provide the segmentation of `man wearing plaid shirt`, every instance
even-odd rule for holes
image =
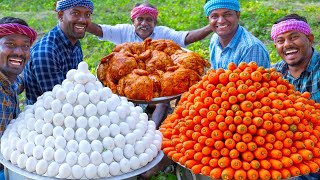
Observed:
[[[302,93],[308,91],[311,95],[311,99],[315,100],[318,103],[320,103],[320,54],[316,52],[312,45],[314,41],[314,37],[308,24],[306,19],[296,14],[292,14],[283,17],[276,22],[272,27],[271,36],[273,40],[278,53],[283,60],[275,64],[274,66],[277,70],[282,73],[285,79],[289,80],[289,82],[295,86],[296,90]]]
[[[51,91],[56,84],[61,84],[66,77],[67,72],[71,69],[76,69],[78,64],[83,60],[83,55],[79,39],[81,39],[85,36],[86,28],[91,22],[91,15],[93,12],[94,7],[91,0],[62,0],[57,1],[56,8],[58,15],[59,22],[58,25],[42,38],[32,47],[30,56],[32,56],[24,71],[27,104],[32,104],[36,102],[38,96],[40,96],[47,91]]]

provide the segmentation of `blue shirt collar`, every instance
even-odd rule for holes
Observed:
[[[74,46],[62,30],[59,24],[55,27],[55,29],[56,31],[63,43],[70,47],[75,47],[73,46],[78,47],[80,46],[80,42],[81,41],[77,40]]]
[[[309,63],[306,69],[306,71],[311,72],[316,70],[313,68],[316,68],[317,60],[320,59],[318,56],[320,56],[320,54],[316,52],[316,51],[313,47],[313,54]]]

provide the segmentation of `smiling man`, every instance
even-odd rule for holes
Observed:
[[[37,33],[31,28],[28,25],[24,20],[18,18],[10,17],[3,17],[0,21],[0,99],[2,103],[0,107],[0,137],[11,119],[15,119],[20,112],[19,105],[18,94],[23,91],[23,79],[19,75],[22,71],[30,57],[30,48],[37,36]]]
[[[274,41],[274,45],[279,55],[283,60],[275,64],[274,66],[277,70],[283,74],[284,78],[288,79],[290,83],[294,85],[296,89],[302,93],[306,91],[311,93],[311,98],[320,104],[320,54],[316,52],[312,45],[314,41],[314,36],[311,32],[310,26],[308,24],[307,19],[296,14],[291,14],[286,16],[285,16],[276,21],[272,27],[271,33],[271,37]]]
[[[210,53],[210,61],[212,68],[216,69],[221,68],[227,69],[228,63],[233,62],[237,64],[237,65],[241,62],[247,62],[255,61],[259,66],[270,67],[270,63],[269,54],[266,48],[260,40],[255,37],[243,27],[239,25],[240,15],[240,5],[238,0],[210,0],[204,5],[204,9],[211,28],[214,33],[211,39],[209,47]]]
[[[85,35],[87,27],[91,22],[91,18],[94,8],[93,2],[90,0],[61,0],[56,3],[57,15],[59,22],[52,30],[38,41],[31,49],[31,57],[24,71],[26,91],[27,104],[32,104],[36,102],[38,96],[42,95],[44,92],[52,90],[55,84],[60,84],[66,77],[66,73],[71,69],[76,69],[78,64],[83,60],[83,55],[79,39],[82,39]]]

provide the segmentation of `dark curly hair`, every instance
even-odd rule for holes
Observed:
[[[291,19],[295,19],[300,21],[304,21],[304,22],[308,23],[306,18],[302,16],[300,16],[297,14],[290,14],[288,15],[287,15],[277,20],[274,24],[277,24],[283,21],[285,21]]]
[[[18,23],[22,25],[28,26],[28,24],[22,19],[8,16],[6,17],[4,17],[0,19],[0,24],[14,23]]]

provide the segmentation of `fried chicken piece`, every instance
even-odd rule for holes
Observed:
[[[147,60],[146,59],[145,65],[146,63],[146,71],[149,71],[147,72],[152,73],[156,71],[157,70],[165,71],[167,67],[173,66],[174,64],[170,56],[165,53],[161,51],[155,50],[154,49],[151,53],[151,58]]]
[[[144,45],[147,49],[154,50],[162,51],[169,55],[169,56],[173,54],[178,50],[182,50],[180,46],[173,41],[172,40],[162,39],[156,40],[152,40],[149,38],[147,38],[144,42],[145,45]]]
[[[113,48],[113,52],[128,52],[132,54],[136,54],[138,55],[144,52],[145,51],[146,51],[145,45],[143,43],[139,42],[128,42],[126,43],[125,43],[117,45]]]
[[[125,96],[130,99],[141,100],[151,101],[151,100],[153,96],[153,84],[152,80],[148,77],[149,73],[147,71],[139,69],[134,69],[131,73],[120,79],[117,86],[117,90],[119,95]]]
[[[150,74],[148,77],[152,80],[153,84],[153,97],[155,98],[160,96],[161,88],[161,79],[164,73],[163,71],[157,70],[156,71],[154,74]]]
[[[103,58],[100,63],[103,64],[103,63],[107,63],[106,67],[107,65],[105,76],[105,84],[111,89],[113,93],[116,93],[116,85],[121,78],[132,72],[133,69],[137,68],[137,62],[134,56],[131,54],[127,52],[123,53],[124,52],[112,52],[111,54]]]
[[[173,60],[175,65],[181,66],[185,68],[194,70],[197,71],[201,76],[204,72],[204,68],[208,68],[210,67],[210,63],[198,54],[194,52],[189,52],[178,50],[175,54],[171,55],[172,60]]]
[[[183,67],[176,66],[175,68],[172,67],[168,69],[168,71],[164,73],[162,78],[161,81],[161,91],[160,96],[169,96],[179,94],[188,91],[189,87],[197,82],[201,79],[200,75],[195,71],[191,69],[187,69]]]

